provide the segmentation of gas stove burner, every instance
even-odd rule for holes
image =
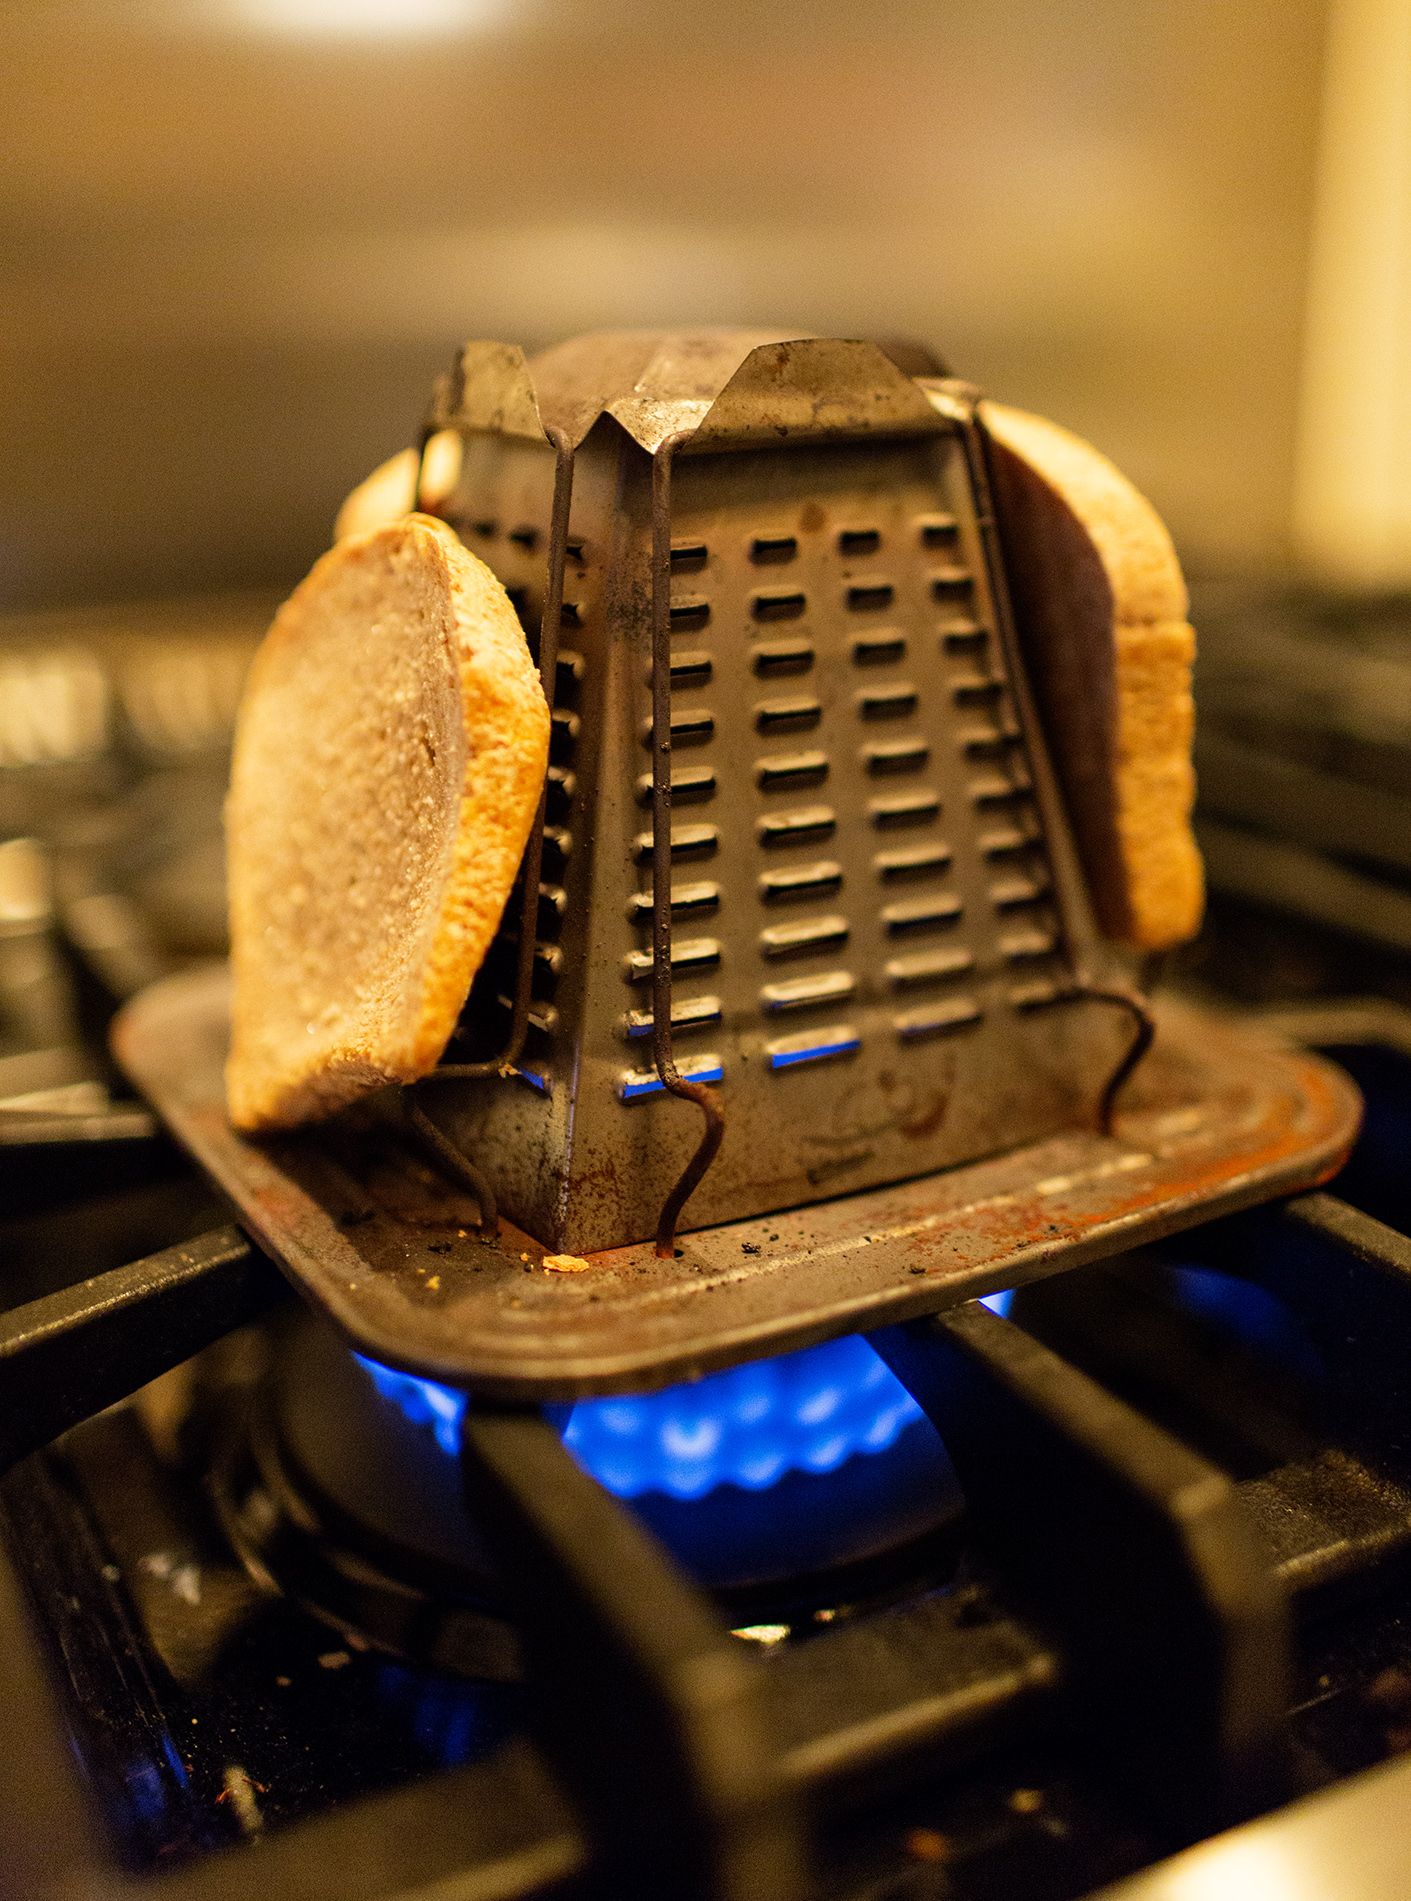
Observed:
[[[825,1474],[852,1456],[886,1451],[906,1427],[924,1418],[919,1407],[863,1339],[851,1336],[772,1361],[751,1363],[685,1386],[647,1395],[579,1402],[567,1413],[563,1439],[582,1466],[617,1496],[633,1498],[658,1494],[689,1501],[727,1484],[752,1492],[772,1487],[789,1472]],[[458,1457],[466,1395],[358,1356],[377,1388],[415,1424],[427,1425],[444,1451]]]
[[[285,1313],[262,1340],[253,1378],[215,1387],[187,1452],[195,1470],[209,1469],[209,1486],[219,1520],[248,1571],[265,1587],[308,1608],[342,1633],[436,1669],[495,1683],[519,1675],[519,1650],[490,1560],[466,1519],[452,1468],[442,1454],[417,1458],[417,1440],[368,1404],[366,1380],[338,1338],[308,1315]]]
[[[581,1466],[631,1504],[664,1545],[743,1622],[798,1616],[860,1595],[875,1598],[921,1571],[945,1571],[945,1538],[959,1524],[962,1500],[940,1441],[915,1402],[864,1340],[850,1338],[653,1395],[587,1402],[554,1411],[561,1436]],[[268,1364],[258,1378],[217,1400],[212,1487],[222,1521],[250,1569],[341,1627],[389,1650],[491,1681],[515,1675],[518,1660],[504,1593],[463,1499],[458,1461],[467,1397],[366,1361],[311,1314],[287,1314],[270,1330]]]

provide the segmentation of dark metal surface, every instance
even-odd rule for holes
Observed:
[[[0,1313],[0,1471],[76,1422],[126,1396],[234,1328],[254,1319],[287,1293],[281,1278],[238,1229],[226,1228]]]
[[[1225,1476],[1028,1335],[975,1304],[946,1317],[878,1335],[876,1344],[931,1417],[957,1466],[980,1541],[1059,1626],[1077,1677],[1073,1689],[1093,1741],[1154,1808],[1189,1839],[1264,1805],[1280,1790],[1275,1747],[1289,1697],[1288,1629],[1283,1598]]]
[[[1237,1317],[1257,1294],[1266,1298],[1250,1312],[1275,1350],[1261,1352],[1237,1324],[1222,1334],[1184,1304],[1180,1282],[1189,1244],[1178,1243],[1069,1278],[1058,1298],[1042,1285],[1026,1289],[1012,1309],[1025,1329],[1198,1448],[1229,1478],[1265,1565],[1295,1600],[1301,1619],[1326,1616],[1402,1566],[1411,1545],[1411,1480],[1401,1448],[1411,1342],[1411,1245],[1404,1236],[1326,1192],[1297,1198],[1259,1218],[1236,1217],[1201,1233],[1199,1262],[1222,1276],[1220,1302]]]
[[[561,1787],[608,1808],[583,1829],[540,1756],[493,1714],[510,1694],[402,1668],[304,1625],[289,1604],[249,1585],[212,1541],[202,1513],[173,1497],[131,1415],[109,1414],[71,1440],[67,1460],[30,1464],[5,1499],[9,1535],[31,1549],[30,1583],[65,1644],[61,1683],[70,1724],[100,1723],[81,1745],[90,1788],[80,1787],[49,1689],[37,1681],[23,1712],[28,1751],[0,1752],[0,1809],[10,1870],[24,1871],[26,1901],[236,1898],[265,1891],[306,1901],[534,1897],[635,1892],[652,1871],[647,1841],[622,1841],[650,1798],[701,1805],[698,1771],[744,1815],[772,1805],[787,1815],[806,1797],[835,1818],[1015,1739],[1051,1728],[1061,1666],[1039,1638],[976,1588],[819,1622],[807,1641],[763,1651],[729,1637],[692,1591],[641,1551],[631,1516],[544,1450],[537,1431],[498,1438],[486,1481],[503,1494],[490,1507],[520,1590],[541,1566],[565,1625],[540,1654],[542,1693],[581,1748]],[[87,1828],[92,1792],[121,1796],[174,1746],[169,1813],[143,1843],[155,1884],[119,1872],[111,1850]],[[617,1731],[641,1713],[641,1694],[689,1729],[684,1789],[666,1762],[613,1777]],[[792,1892],[798,1857],[787,1836],[781,1848],[763,1850],[743,1892],[754,1898]],[[417,1735],[489,1732],[445,1762],[408,1763],[408,1718]],[[19,1607],[6,1608],[10,1569],[0,1558],[0,1639],[7,1659],[24,1653],[29,1637]],[[675,1862],[698,1838],[658,1842],[669,1876],[652,1894],[693,1892]],[[573,1879],[616,1841],[630,1859],[626,1874],[605,1860],[590,1884]],[[627,1650],[567,1643],[602,1622]],[[742,1709],[774,1737],[751,1758]],[[6,1716],[19,1720],[15,1672],[0,1671]],[[737,1823],[718,1809],[701,1820],[707,1836]],[[664,1808],[643,1825],[650,1838],[681,1810]],[[96,1536],[113,1561],[102,1573],[88,1561]],[[353,1731],[352,1758],[340,1761],[343,1730]],[[630,1705],[621,1685],[650,1680]],[[45,1770],[31,1790],[28,1763]]]
[[[1376,990],[1410,1002],[1411,896],[1405,885],[1411,862],[1411,593],[1335,591],[1274,583],[1225,587],[1208,582],[1198,590],[1193,616],[1200,631],[1200,709],[1194,749],[1200,796],[1196,827],[1213,899],[1203,958],[1225,964],[1224,978],[1252,997]]]
[[[18,1901],[246,1901],[253,1892],[296,1901],[481,1901],[553,1895],[585,1862],[582,1839],[538,1756],[514,1737],[469,1763],[403,1781],[266,1833],[261,1810],[277,1811],[282,1792],[243,1775],[245,1824],[232,1797],[230,1775],[256,1739],[220,1733],[242,1706],[232,1697],[223,1709],[200,1700],[200,1683],[173,1683],[173,1672],[138,1635],[131,1604],[92,1568],[75,1575],[68,1562],[93,1556],[82,1541],[94,1528],[62,1517],[70,1505],[63,1487],[50,1482],[9,1496],[5,1513],[12,1554],[17,1538],[32,1541],[27,1581],[51,1593],[67,1667],[44,1671],[14,1560],[0,1554],[0,1649],[4,1653],[3,1706],[10,1735],[24,1744],[0,1750],[0,1891]],[[157,1865],[134,1868],[94,1803],[95,1785],[143,1771],[152,1747],[161,1772],[200,1818],[171,1817],[180,1853],[148,1852]],[[74,1731],[97,1714],[107,1762],[75,1757]],[[130,1480],[120,1464],[104,1474],[114,1496],[131,1482],[151,1487],[151,1474],[129,1448]],[[206,1734],[188,1711],[193,1694],[198,1709],[225,1717]],[[242,1608],[227,1578],[223,1612],[236,1625]],[[272,1656],[293,1668],[293,1650],[275,1643]],[[321,1686],[305,1681],[302,1694],[318,1704]],[[336,1696],[323,1717],[337,1723]],[[76,1536],[76,1550],[57,1540]]]
[[[1317,1058],[1250,1039],[1232,1026],[1174,1009],[1128,1094],[1116,1138],[1079,1131],[924,1180],[686,1236],[679,1260],[660,1262],[649,1244],[593,1256],[586,1271],[565,1275],[542,1271],[540,1248],[504,1223],[497,1247],[473,1236],[474,1206],[421,1179],[372,1121],[258,1146],[233,1134],[224,1113],[225,975],[213,971],[163,984],[123,1012],[115,1030],[118,1057],[185,1146],[232,1197],[254,1233],[314,1301],[375,1358],[488,1393],[544,1399],[633,1390],[870,1325],[907,1318],[1067,1267],[1325,1178],[1342,1160],[1357,1128],[1358,1099],[1341,1074]]]
[[[1254,1016],[1254,1021],[1285,1040],[1297,1042],[1311,1048],[1348,1050],[1359,1046],[1384,1049],[1411,1061],[1411,1010],[1373,995],[1263,1007]]]
[[[9,1217],[51,1204],[80,1189],[91,1194],[107,1184],[116,1187],[147,1177],[167,1153],[167,1140],[160,1123],[143,1102],[111,1099],[104,1086],[85,1083],[76,1088],[70,1104],[60,1108],[0,1106],[0,1201]]]
[[[132,1148],[150,1143],[158,1136],[159,1126],[149,1109],[139,1102],[127,1101],[86,1102],[79,1098],[72,1107],[37,1107],[0,1105],[0,1168],[18,1174],[43,1151],[62,1147],[72,1168],[75,1151],[108,1152],[117,1147]]]
[[[590,1818],[607,1893],[648,1899],[667,1894],[685,1901],[793,1901],[804,1893],[800,1818],[781,1772],[756,1665],[631,1516],[576,1465],[552,1426],[536,1414],[470,1411],[466,1417],[462,1457],[470,1516],[485,1530],[517,1613],[532,1683],[538,1686],[547,1742],[561,1777]]]
[[[1368,942],[1394,955],[1402,973],[1411,950],[1411,898],[1399,884],[1370,876],[1364,871],[1323,855],[1305,843],[1245,830],[1212,817],[1203,817],[1198,826],[1199,844],[1213,885],[1237,899],[1294,915],[1346,938]]]
[[[513,1695],[497,1686],[415,1676],[379,1654],[350,1647],[339,1634],[253,1582],[211,1528],[196,1485],[177,1488],[130,1411],[110,1413],[11,1475],[2,1497],[6,1554],[0,1552],[0,1704],[26,1748],[0,1750],[0,1892],[24,1901],[247,1901],[252,1892],[310,1901],[439,1901],[448,1893],[474,1901],[552,1894],[586,1861],[583,1840],[545,1765],[522,1737]],[[26,1680],[37,1630],[47,1639],[45,1681]],[[28,1588],[28,1607],[9,1596],[18,1571]]]
[[[1257,1229],[1246,1219],[1233,1221],[1210,1236],[1210,1258],[1233,1273],[1256,1282],[1296,1306],[1334,1384],[1365,1407],[1381,1406],[1392,1418],[1399,1415],[1411,1390],[1411,1238],[1328,1192],[1301,1196],[1274,1211]]]

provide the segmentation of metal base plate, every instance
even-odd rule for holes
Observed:
[[[441,1180],[387,1118],[354,1115],[281,1140],[256,1143],[234,1134],[226,1118],[222,1072],[228,1032],[228,982],[223,966],[171,977],[142,994],[115,1021],[117,1059],[184,1145],[236,1204],[245,1225],[310,1300],[327,1313],[361,1350],[387,1363],[491,1395],[539,1402],[651,1388],[731,1363],[914,1317],[1098,1258],[1327,1178],[1342,1163],[1357,1131],[1360,1103],[1352,1084],[1325,1060],[1254,1037],[1231,1022],[1170,1004],[1159,1011],[1156,1046],[1123,1095],[1114,1136],[1081,1129],[931,1177],[684,1235],[675,1261],[657,1260],[650,1243],[598,1253],[576,1274],[544,1271],[540,1246],[506,1223],[493,1241],[475,1233],[475,1206]]]

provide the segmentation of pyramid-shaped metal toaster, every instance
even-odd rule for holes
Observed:
[[[1093,1118],[1134,1032],[1112,995],[1014,638],[973,390],[947,379],[914,379],[875,344],[726,334],[589,336],[527,359],[503,344],[469,344],[439,391],[425,434],[455,429],[464,442],[457,487],[436,508],[506,584],[552,686],[554,746],[544,823],[524,861],[537,901],[512,904],[427,1104],[438,1125],[493,1184],[502,1212],[548,1247],[582,1253],[672,1232],[687,1191],[691,1227],[751,1216],[949,1167]]]

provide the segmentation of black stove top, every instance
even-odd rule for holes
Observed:
[[[816,1551],[812,1575],[694,1584],[691,1512],[723,1524],[761,1498],[727,1482],[698,1499],[625,1505],[582,1473],[562,1444],[562,1418],[472,1412],[464,1462],[487,1566],[407,1545],[358,1490],[372,1456],[335,1392],[363,1371],[321,1323],[286,1301],[13,1468],[3,1487],[8,1728],[53,1757],[42,1811],[7,1789],[3,1826],[30,1893],[153,1893],[322,1895],[495,1894],[628,1891],[625,1870],[678,1894],[1075,1898],[1248,1814],[1386,1759],[1411,1744],[1411,1450],[1402,1418],[1411,1310],[1411,1198],[1399,1153],[1411,1101],[1411,1045],[1398,1018],[1328,1012],[1316,1030],[1348,1062],[1370,1092],[1367,1135],[1336,1188],[1023,1291],[1002,1315],[975,1307],[880,1343],[940,1430],[913,1420],[887,1449],[765,1491],[773,1519],[845,1524],[858,1499],[895,1508],[863,1554]],[[153,1144],[147,1202],[189,1223],[192,1188]],[[459,1508],[456,1461],[421,1431],[448,1518]],[[325,1421],[333,1453],[311,1446],[301,1405]],[[814,1886],[797,1886],[797,1846],[807,1838]],[[8,1318],[12,1339],[46,1307]]]
[[[1411,1776],[1411,1444],[1405,1402],[1411,1351],[1411,1020],[1391,1003],[1284,1002],[1281,1027],[1342,1060],[1367,1093],[1368,1121],[1352,1162],[1325,1190],[909,1328],[673,1397],[540,1413],[474,1407],[361,1362],[293,1297],[108,1070],[98,1038],[108,1010],[136,983],[208,948],[213,771],[205,758],[137,776],[121,801],[14,854],[0,958],[0,1224],[8,1311],[0,1316],[0,1521],[0,1889],[29,1898],[296,1896],[301,1901],[659,1895],[714,1901],[1077,1901],[1129,1876],[1142,1894],[1305,1893],[1278,1881],[1292,1854],[1328,1895],[1404,1894],[1409,1870],[1384,1822]],[[1278,981],[1304,939],[1260,913],[1221,910],[1199,978],[1275,1001],[1319,985]],[[1238,957],[1265,929],[1282,955]]]

